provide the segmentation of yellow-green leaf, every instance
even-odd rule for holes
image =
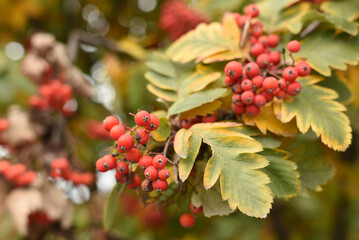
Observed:
[[[187,156],[185,158],[181,158],[179,162],[179,178],[184,182],[188,177],[191,172],[192,169],[199,151],[202,141],[201,137],[197,135],[192,135],[189,137],[188,144],[189,147]],[[187,140],[186,139],[187,135],[182,135],[184,139],[182,139],[182,142]]]
[[[338,99],[338,94],[333,90],[316,85],[314,84],[319,81],[318,78],[309,77],[299,80],[302,86],[302,90],[300,94],[292,99],[292,101],[284,101],[281,108],[281,120],[284,122],[288,122],[295,118],[300,132],[305,133],[311,128],[321,140],[325,144],[329,147],[339,151],[343,151],[348,148],[352,137],[351,133],[352,131],[348,117],[343,113],[346,109],[343,105],[333,100]]]
[[[302,42],[301,46],[301,50],[295,56],[299,58],[305,58],[306,60],[312,68],[323,75],[327,76],[331,76],[331,71],[330,67],[342,70],[346,70],[347,68],[346,64],[354,65],[358,64],[359,56],[359,37],[351,37],[345,33],[335,36],[333,32],[329,31],[324,33],[320,32],[313,32]]]
[[[166,141],[169,136],[170,136],[171,132],[171,128],[169,124],[168,123],[168,119],[163,117],[158,120],[160,120],[160,124],[157,130],[151,132],[152,136],[156,141],[161,142]]]
[[[214,101],[207,103],[195,108],[185,112],[181,113],[181,119],[188,119],[193,118],[198,115],[201,116],[205,116],[208,114],[214,113],[221,105],[222,104],[220,101],[214,100]]]
[[[170,102],[175,102],[178,98],[176,94],[174,92],[160,89],[151,84],[147,84],[147,88],[149,91],[150,92],[156,96]]]
[[[106,200],[105,207],[104,206],[103,224],[105,229],[108,230],[113,226],[115,219],[116,214],[118,209],[118,204],[119,194],[123,189],[125,185],[126,184],[116,184],[113,189],[112,191]]]
[[[357,0],[341,0],[339,1],[325,1],[321,4],[320,8],[321,10],[334,16],[340,17],[344,17],[346,19],[350,21],[352,21],[358,18],[359,16],[359,5]]]
[[[174,149],[177,154],[182,158],[187,158],[189,147],[189,139],[192,134],[192,132],[182,128],[176,133],[174,141]]]

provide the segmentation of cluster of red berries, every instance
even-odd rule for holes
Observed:
[[[194,9],[189,8],[185,1],[181,0],[170,0],[172,1],[167,1],[162,4],[161,12],[160,13],[159,28],[166,33],[171,41],[173,41],[177,39],[189,31],[195,28],[199,24],[203,22],[209,23],[208,18],[203,14]]]
[[[0,134],[9,127],[9,123],[7,119],[5,118],[0,118]]]
[[[13,184],[18,187],[22,187],[26,186],[30,184],[35,180],[37,176],[35,172],[30,170],[27,170],[27,168],[24,164],[20,163],[19,163],[12,165],[7,161],[5,160],[0,160],[0,174],[7,180]]]
[[[300,43],[297,41],[291,41],[287,44],[287,48],[293,61],[292,65],[281,68],[287,63],[281,63],[281,54],[277,51],[271,51],[270,48],[274,48],[278,45],[280,38],[274,34],[267,36],[263,34],[263,22],[251,20],[259,16],[259,9],[254,3],[245,7],[245,15],[235,14],[235,18],[238,25],[243,30],[241,34],[245,34],[245,28],[248,28],[251,46],[250,53],[254,59],[250,61],[246,60],[242,63],[237,61],[232,61],[226,64],[224,71],[226,75],[225,80],[225,84],[231,87],[234,94],[232,97],[232,108],[237,115],[241,115],[245,113],[251,116],[257,115],[262,107],[267,103],[273,100],[273,98],[284,99],[286,95],[295,96],[299,94],[301,90],[301,84],[296,81],[297,77],[307,76],[311,71],[310,67],[307,62],[302,61],[295,64],[291,53],[297,53],[300,49]],[[285,51],[283,48],[283,55]]]
[[[105,130],[109,131],[111,138],[117,141],[116,146],[117,153],[113,154],[108,154],[97,160],[96,167],[100,172],[104,172],[116,168],[116,172],[115,176],[117,181],[121,183],[127,183],[129,188],[133,189],[139,187],[140,185],[145,192],[150,192],[154,190],[161,192],[167,189],[168,184],[166,179],[170,177],[170,172],[164,168],[167,163],[167,159],[163,154],[158,154],[153,157],[149,155],[143,155],[142,151],[140,150],[143,145],[149,144],[150,138],[150,132],[156,130],[159,126],[160,122],[157,116],[146,111],[138,111],[134,117],[137,126],[126,131],[125,127],[120,124],[118,119],[114,116],[107,116],[103,124]],[[132,164],[137,164],[144,172],[145,179],[143,180],[132,171],[133,169]],[[137,143],[135,146],[135,140]]]
[[[195,216],[193,214],[187,213],[185,213],[181,215],[179,221],[182,227],[189,228],[193,227],[195,223]],[[202,206],[197,208],[191,203],[190,206],[191,211],[195,214],[199,214],[203,212],[203,208]]]
[[[111,139],[109,132],[104,129],[102,122],[94,120],[88,120],[86,123],[86,130],[87,136],[91,139],[98,140],[102,140]]]
[[[180,124],[181,126],[181,128],[188,129],[193,125],[197,123],[211,123],[216,122],[217,118],[215,114],[209,114],[205,116],[197,116],[193,118],[189,119],[183,119]]]
[[[93,183],[95,178],[93,173],[91,172],[87,172],[81,173],[77,172],[72,169],[68,160],[69,159],[63,158],[57,158],[52,160],[51,165],[50,175],[53,179],[60,178],[73,182],[74,185],[79,185],[81,184],[89,186]]]
[[[29,105],[34,108],[45,110],[51,108],[56,110],[60,112],[65,116],[69,116],[73,114],[73,110],[65,105],[69,101],[73,99],[73,90],[71,86],[64,83],[57,79],[53,79],[48,83],[44,83],[38,87],[38,95],[34,95],[29,98]]]

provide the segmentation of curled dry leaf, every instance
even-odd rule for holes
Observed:
[[[36,139],[37,135],[35,129],[30,121],[28,113],[21,110],[20,107],[15,105],[10,107],[7,114],[7,118],[9,123],[9,127],[1,134],[1,139],[8,144],[15,147],[23,145],[27,143],[32,142]]]
[[[23,60],[21,64],[20,69],[21,73],[31,79],[34,83],[39,84],[42,80],[44,72],[50,67],[49,63],[45,60],[32,53],[28,53]]]
[[[15,226],[21,234],[26,234],[28,229],[27,230],[28,222],[28,217],[31,212],[35,212],[41,209],[43,204],[43,200],[40,193],[37,189],[33,188],[26,189],[16,189],[10,192],[5,201],[6,207],[10,213],[12,219]]]
[[[37,33],[32,36],[30,41],[31,47],[31,51],[40,56],[42,56],[44,57],[51,49],[54,46],[55,42],[55,38],[53,35],[45,33]]]
[[[58,43],[56,43],[52,49],[48,53],[46,57],[47,59],[50,63],[55,64],[61,69],[66,71],[67,70],[70,68],[71,68],[71,62],[68,55],[67,50],[64,44]]]

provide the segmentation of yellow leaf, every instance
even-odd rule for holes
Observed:
[[[181,113],[181,119],[187,119],[192,118],[198,115],[201,116],[205,116],[208,114],[214,113],[221,105],[222,103],[219,101],[215,100],[215,101],[210,102],[202,105],[189,111]]]

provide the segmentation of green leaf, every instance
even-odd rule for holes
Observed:
[[[302,42],[301,46],[301,50],[295,56],[299,58],[304,58],[309,63],[312,68],[321,74],[326,76],[330,76],[331,72],[330,67],[342,70],[346,70],[347,68],[346,64],[354,65],[358,64],[359,56],[359,37],[351,37],[346,34],[341,34],[335,37],[333,33],[329,31],[324,33],[318,32],[313,32]]]
[[[207,163],[204,174],[204,187],[208,189],[214,186],[218,179],[220,178],[221,195],[223,200],[227,200],[231,209],[237,209],[250,216],[261,217],[265,217],[271,207],[273,199],[269,188],[266,184],[270,183],[267,175],[258,170],[268,165],[268,161],[263,157],[254,153],[262,151],[262,146],[252,138],[241,133],[242,129],[241,124],[227,123],[203,123],[194,125],[187,131],[191,131],[193,135],[197,135],[201,137],[204,143],[208,144],[212,150],[212,155]]]
[[[321,10],[334,16],[340,17],[344,17],[346,19],[350,21],[352,21],[358,18],[359,16],[359,5],[357,1],[358,0],[342,0],[338,1],[326,1],[321,4],[320,8]]]
[[[178,99],[177,95],[173,92],[160,89],[151,84],[147,84],[147,88],[149,91],[150,92],[156,96],[170,102],[174,102]]]
[[[189,139],[192,134],[192,132],[187,130],[183,128],[176,133],[174,141],[174,149],[177,154],[178,155],[182,158],[187,158],[189,149]]]
[[[265,136],[254,136],[253,139],[254,139],[258,142],[264,147],[262,148],[276,148],[280,146],[281,144],[281,142],[273,137],[272,137],[269,135]]]
[[[302,136],[298,135],[298,141],[294,143],[290,146],[291,158],[298,166],[298,171],[300,175],[301,189],[301,195],[305,196],[309,196],[309,189],[316,191],[321,191],[321,185],[326,184],[329,180],[333,178],[335,172],[335,168],[324,158],[321,148],[317,141],[310,140],[306,139],[306,135]]]
[[[343,151],[348,148],[352,137],[351,133],[352,131],[348,117],[343,113],[346,109],[343,105],[333,100],[339,97],[335,91],[314,84],[320,80],[318,78],[310,77],[299,80],[302,86],[302,90],[300,94],[292,99],[292,101],[288,102],[287,101],[283,102],[281,110],[281,120],[284,122],[288,122],[295,118],[296,118],[297,125],[300,132],[305,133],[311,128],[321,140],[325,144],[329,147],[339,151]]]
[[[300,30],[307,24],[311,23],[316,20],[320,21],[321,22],[332,24],[335,28],[343,31],[348,33],[352,35],[357,35],[358,31],[358,24],[354,22],[351,22],[343,18],[338,16],[334,16],[323,13],[321,13],[315,10],[311,10],[306,12],[299,21],[293,23],[298,31],[294,33],[299,33]]]
[[[217,22],[206,24],[203,23],[197,26],[197,28],[187,33],[175,42],[167,49],[166,54],[174,61],[184,63],[196,60],[196,62],[205,61],[205,59],[219,53],[228,52],[235,52],[236,57],[243,57],[243,51],[239,49],[239,45],[240,33],[233,14],[228,13],[224,15],[223,25]],[[234,58],[230,53],[226,59],[223,55],[220,60],[229,60]]]
[[[200,136],[192,134],[189,139],[188,141],[188,145],[189,147],[187,156],[185,158],[181,158],[179,162],[179,177],[183,183],[186,179],[187,179],[192,169],[197,156],[202,142],[202,140]],[[185,136],[181,135],[185,138],[181,141],[186,141],[186,134]]]
[[[119,198],[119,194],[123,189],[125,185],[126,184],[119,184],[117,183],[114,187],[112,191],[106,200],[105,207],[104,205],[103,225],[105,230],[109,230],[113,226],[115,219],[116,214],[118,210],[118,206],[119,204],[118,200]]]
[[[168,116],[174,115],[180,113],[193,109],[202,105],[213,101],[224,96],[229,92],[226,88],[215,88],[217,89],[212,89],[194,93],[178,100],[169,108],[168,112]]]
[[[325,80],[318,83],[318,85],[330,88],[336,91],[339,95],[337,101],[344,103],[347,103],[351,101],[353,97],[352,91],[346,83],[337,76],[337,73],[333,73],[330,77],[325,78]]]
[[[157,141],[161,142],[166,141],[169,136],[170,136],[171,132],[171,128],[169,124],[168,123],[168,119],[166,118],[160,118],[160,123],[159,128],[151,133],[153,138]]]
[[[191,200],[194,206],[197,207],[203,206],[203,214],[207,217],[228,215],[234,211],[229,206],[227,201],[223,201],[221,196],[219,184],[215,184],[212,188],[207,190],[204,188],[202,183],[198,183],[197,185],[196,183],[196,190],[192,194]]]
[[[268,186],[270,187],[275,197],[282,198],[289,198],[293,197],[299,193],[300,189],[299,175],[296,164],[288,160],[287,159],[289,155],[287,152],[281,150],[273,149],[266,149],[258,154],[262,155],[262,156],[269,160],[269,165],[262,171],[268,175],[271,181]]]

